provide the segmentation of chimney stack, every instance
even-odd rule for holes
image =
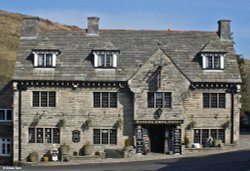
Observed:
[[[99,31],[99,18],[97,17],[88,17],[88,27],[87,34],[90,35],[98,35]]]
[[[38,18],[36,17],[25,17],[23,21],[22,32],[22,38],[36,38],[37,36],[38,20]]]
[[[231,40],[231,33],[230,24],[231,20],[219,20],[218,23],[218,33],[220,37],[220,39],[225,40]]]

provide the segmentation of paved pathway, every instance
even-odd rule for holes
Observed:
[[[150,153],[147,155],[137,155],[131,158],[127,158],[115,159],[110,158],[102,159],[98,158],[81,160],[66,162],[41,162],[33,164],[33,165],[40,166],[67,165],[77,165],[81,164],[98,163],[119,163],[124,162],[143,161],[153,160],[170,159],[174,159],[191,157],[200,156],[207,156],[213,154],[218,154],[233,151],[238,151],[248,149],[250,149],[250,132],[245,132],[240,135],[240,143],[233,147],[224,147],[223,149],[215,150],[208,150],[202,153],[196,152],[181,155],[175,154],[177,155],[168,155],[156,153]]]

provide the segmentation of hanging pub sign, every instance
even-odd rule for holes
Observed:
[[[76,130],[72,131],[72,140],[75,144],[76,143],[80,142],[80,131],[79,130]]]
[[[181,153],[181,129],[173,129],[173,150],[174,154],[177,153]]]

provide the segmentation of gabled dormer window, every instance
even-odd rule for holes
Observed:
[[[58,53],[58,51],[44,51],[40,50],[38,51],[33,51],[34,59],[34,67],[48,68],[55,67],[56,67],[56,60]]]
[[[94,56],[94,67],[99,68],[116,68],[117,66],[117,52],[107,51],[95,51],[93,52]]]
[[[224,69],[224,54],[220,53],[203,53],[201,54],[202,58],[202,68],[204,69],[217,70]]]

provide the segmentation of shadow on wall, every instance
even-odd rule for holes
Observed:
[[[12,81],[8,82],[3,88],[3,89],[0,90],[0,108],[9,109],[13,108],[12,107],[13,100],[13,96]]]

